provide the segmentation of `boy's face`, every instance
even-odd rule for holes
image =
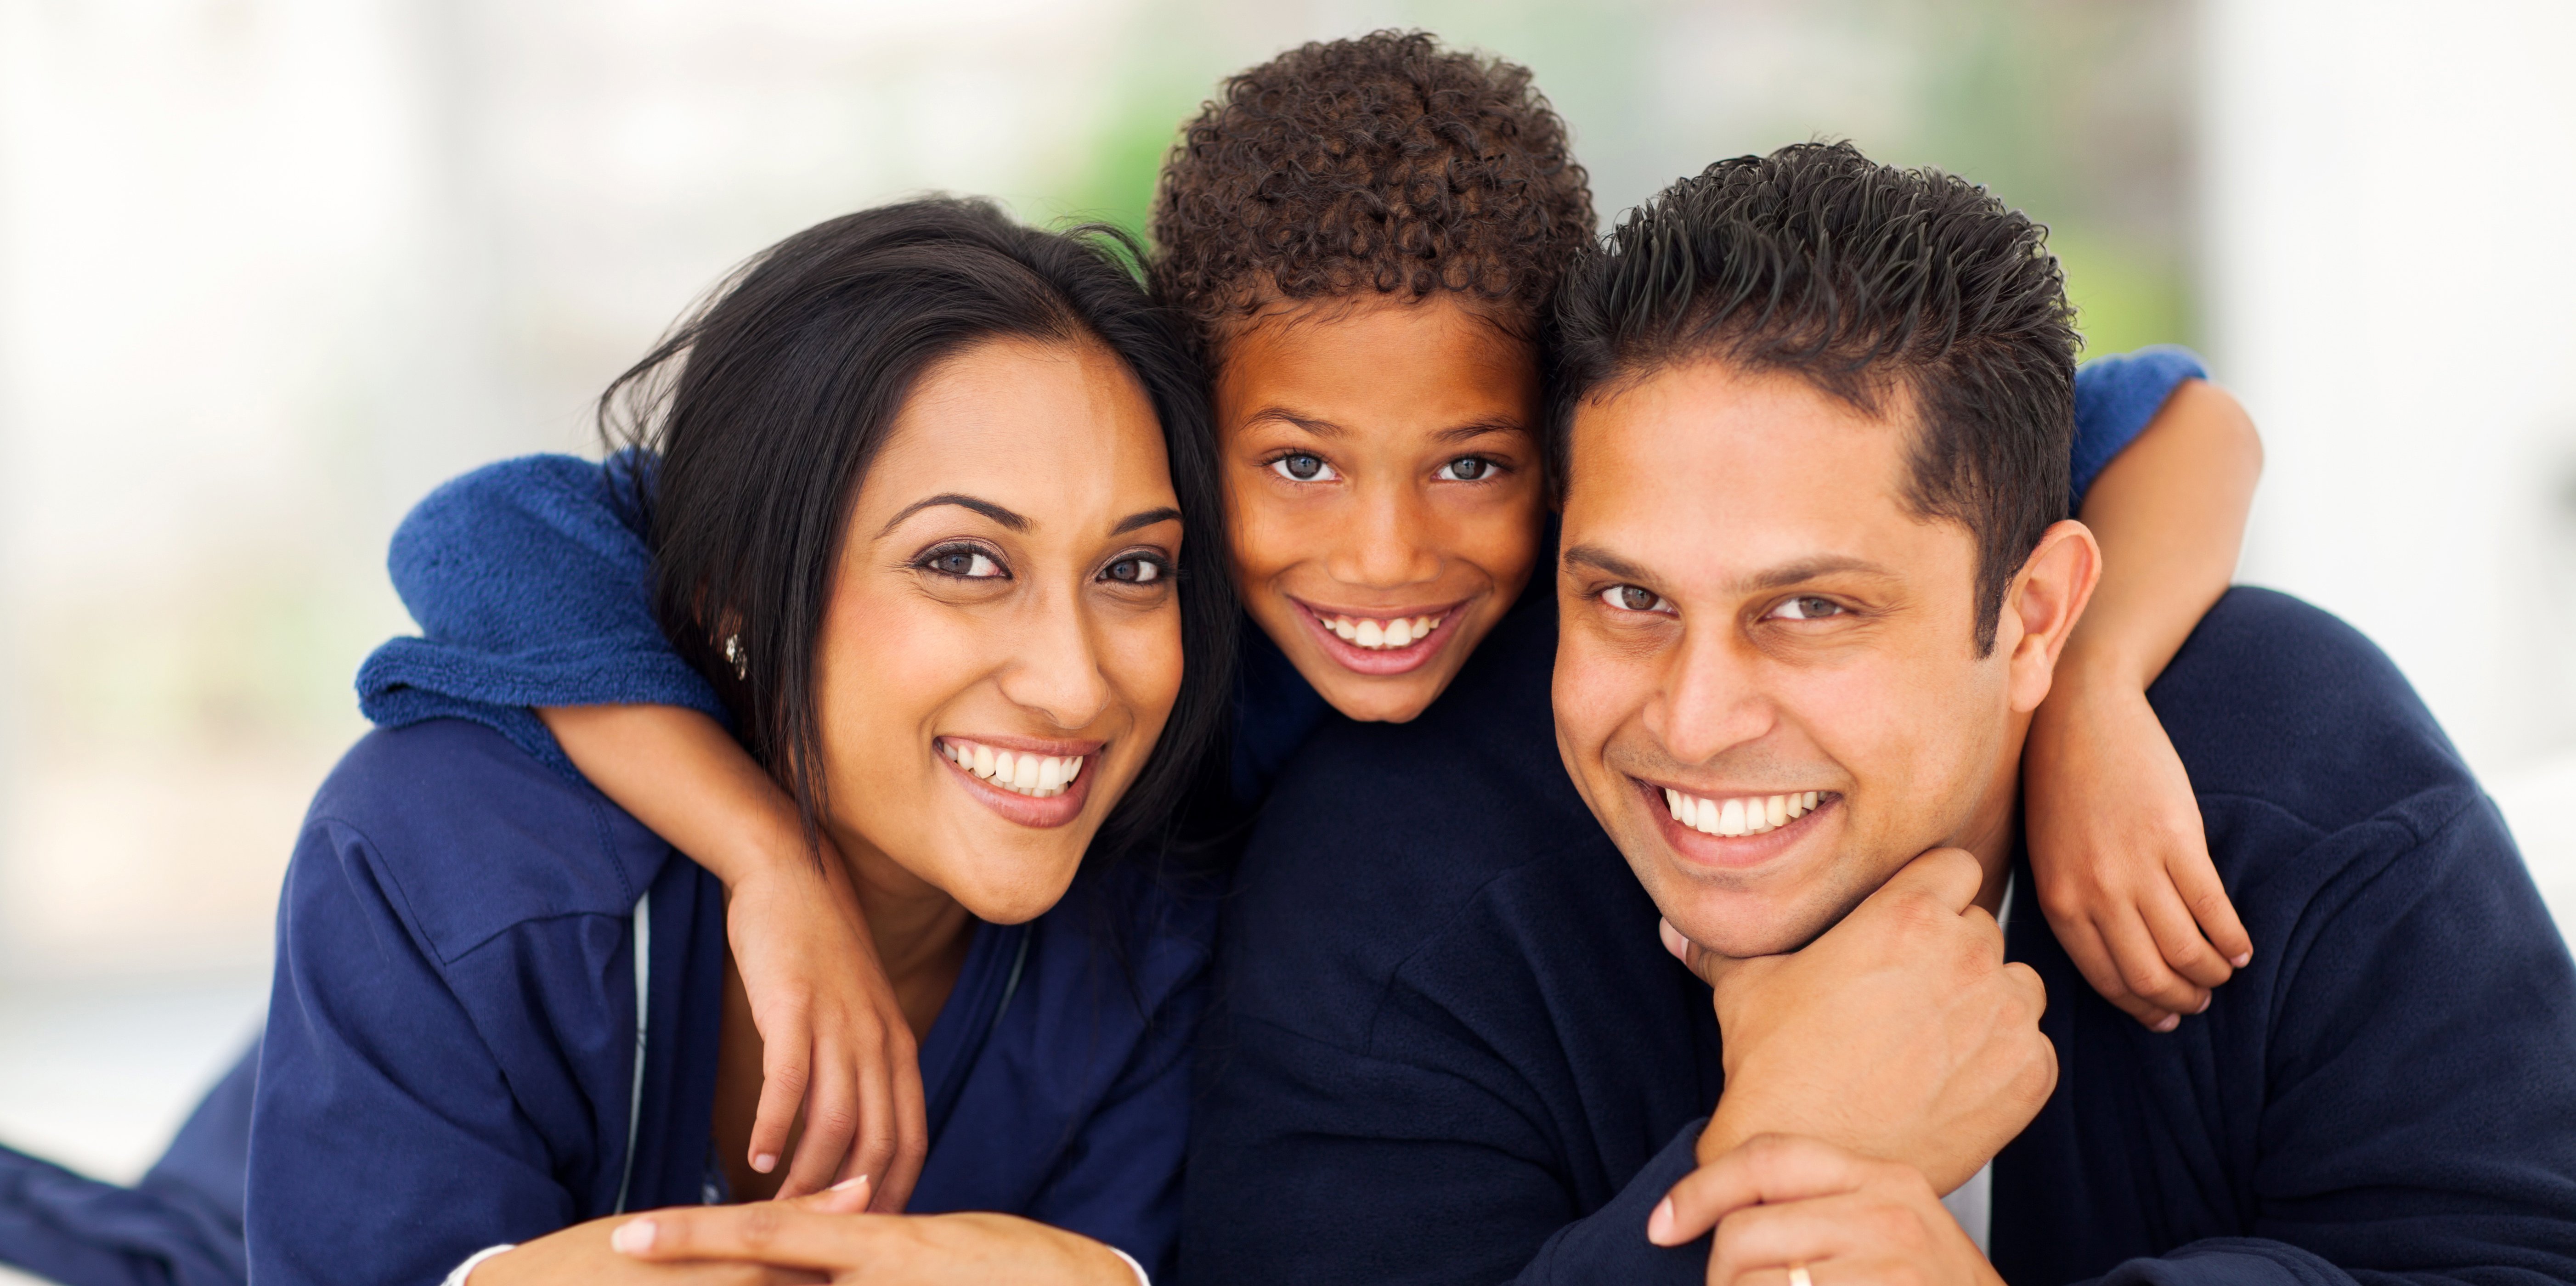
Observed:
[[[1416,717],[1436,698],[1524,587],[1537,557],[1546,500],[1536,433],[1542,411],[1535,350],[1453,300],[1436,296],[1419,302],[1329,300],[1266,319],[1228,340],[1214,388],[1235,574],[1247,610],[1330,705],[1352,719],[1402,722]]]

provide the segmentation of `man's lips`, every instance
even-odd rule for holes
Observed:
[[[1320,607],[1291,597],[1304,626],[1329,658],[1344,668],[1363,675],[1382,676],[1401,674],[1419,668],[1445,647],[1455,633],[1470,599],[1439,606],[1359,612]]]
[[[1673,850],[1695,864],[1737,869],[1758,866],[1794,847],[1817,823],[1816,818],[1838,807],[1842,796],[1832,791],[1810,791],[1701,795],[1631,777],[1632,782]]]

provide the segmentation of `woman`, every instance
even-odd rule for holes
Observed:
[[[627,453],[589,485],[649,533],[654,603],[678,653],[706,680],[807,833],[827,839],[919,1050],[931,1143],[910,1205],[962,1214],[840,1221],[834,1249],[798,1248],[793,1265],[736,1263],[726,1280],[821,1281],[848,1267],[911,1264],[909,1279],[1131,1284],[1168,1260],[1175,1232],[1190,1036],[1201,1008],[1209,912],[1152,863],[1157,838],[1222,719],[1236,608],[1220,577],[1181,578],[1185,555],[1220,548],[1219,501],[1196,373],[1180,331],[1148,301],[1109,240],[1023,230],[983,204],[927,200],[838,218],[774,246],[615,387],[602,407],[630,412]],[[767,1179],[743,1165],[762,1079],[762,1046],[730,963],[721,886],[587,786],[484,726],[435,719],[365,737],[321,787],[285,881],[276,987],[258,1064],[247,1168],[247,1274],[260,1283],[645,1281],[686,1275],[642,1261],[653,1225],[619,1213],[756,1195]],[[146,1272],[67,1274],[59,1257],[34,1265],[76,1282],[148,1280]],[[864,1185],[817,1203],[835,1211],[866,1205]]]
[[[1224,812],[1248,809],[1321,718],[1409,720],[1427,708],[1516,603],[1551,541],[1539,447],[1541,318],[1559,271],[1594,228],[1589,192],[1560,121],[1519,66],[1442,50],[1421,32],[1304,45],[1231,79],[1182,132],[1154,206],[1154,290],[1185,316],[1212,377],[1217,449],[1229,513],[1231,569],[1249,617]],[[772,1061],[749,1163],[762,1174],[785,1162],[790,1195],[862,1173],[874,1177],[877,1209],[900,1209],[920,1133],[912,1053],[847,890],[808,860],[794,811],[723,733],[721,702],[671,656],[626,571],[640,544],[562,465],[515,461],[467,476],[412,516],[394,547],[395,579],[428,637],[388,644],[360,676],[367,713],[386,724],[437,714],[484,719],[544,755],[564,754],[604,791],[728,882],[740,962]],[[2251,951],[2201,844],[2197,804],[2143,692],[2231,576],[2261,456],[2250,422],[2185,352],[2152,350],[2091,363],[2078,378],[2077,496],[2112,565],[2035,725],[2025,761],[2033,855],[2043,905],[2095,986],[2143,1022],[2168,1031]],[[813,1125],[787,1147],[800,1102]],[[2080,783],[2132,783],[2108,799]]]

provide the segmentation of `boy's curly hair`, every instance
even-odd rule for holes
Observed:
[[[1426,32],[1379,31],[1358,38],[1307,44],[1233,77],[1184,129],[1163,170],[1150,222],[1157,253],[1149,271],[1157,295],[1185,314],[1211,357],[1229,327],[1280,301],[1374,294],[1421,298],[1443,290],[1469,296],[1512,332],[1534,336],[1538,318],[1564,269],[1596,232],[1586,172],[1570,156],[1566,126],[1519,65],[1442,49]]]

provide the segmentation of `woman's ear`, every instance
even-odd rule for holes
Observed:
[[[2012,705],[2017,713],[2034,711],[2048,695],[2055,665],[2099,580],[2102,567],[2100,550],[2090,530],[2075,520],[2063,520],[2051,526],[2028,558],[2008,592],[2002,611],[2007,623],[2019,628],[2004,631],[1998,642],[2008,643]]]

